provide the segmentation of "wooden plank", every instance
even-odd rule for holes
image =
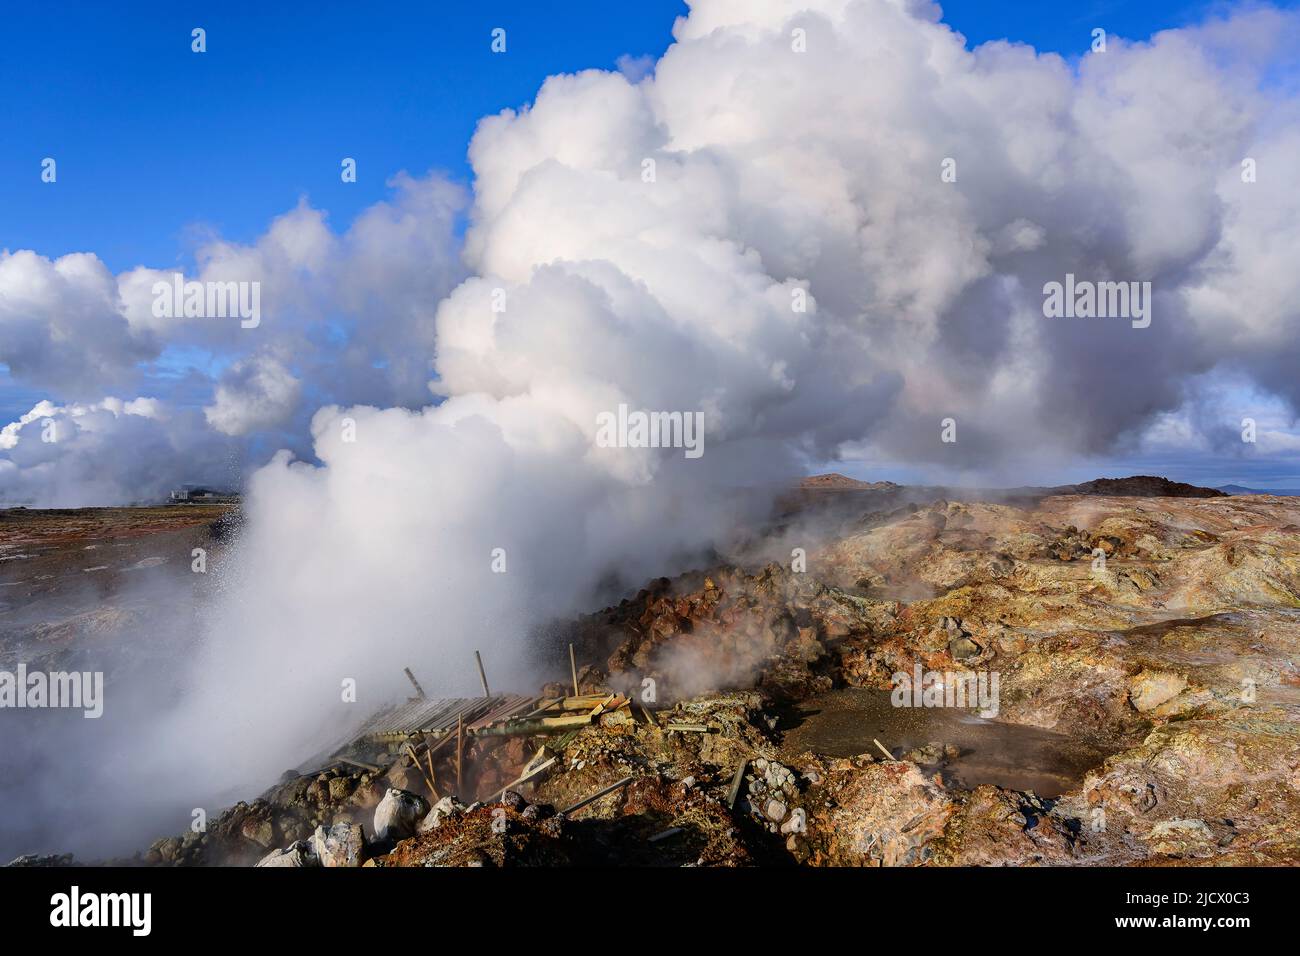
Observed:
[[[527,714],[523,715],[525,719],[530,718],[549,710],[553,707],[561,703],[565,698],[557,698],[543,699],[538,707]]]
[[[579,714],[569,716],[547,717],[542,718],[537,722],[546,727],[556,729],[570,729],[589,725],[592,721],[592,714]]]
[[[515,780],[503,787],[489,798],[486,802],[492,802],[500,798],[506,791],[528,783],[556,763],[557,758],[553,757],[530,771],[526,769],[525,773]]]
[[[558,733],[577,728],[589,726],[592,718],[588,713],[570,716],[554,717],[508,723],[497,726],[483,728],[473,731],[473,736],[528,736]]]
[[[376,774],[382,771],[382,767],[349,757],[339,756],[332,758],[339,762],[360,768]]]
[[[567,746],[582,732],[582,728],[563,733],[555,739],[547,743],[553,753],[562,753]]]
[[[627,776],[587,797],[562,811],[565,816],[571,815],[603,797],[612,793],[631,783],[636,778],[632,776]]]
[[[603,694],[583,695],[563,698],[560,705],[560,709],[568,711],[583,710],[589,710],[594,706],[606,699],[608,695]]]
[[[743,781],[745,772],[749,763],[748,759],[741,761],[733,777],[728,793],[727,803],[728,807],[734,809]]]
[[[575,697],[580,695],[580,689],[577,675],[575,654],[574,649],[574,645],[570,641],[569,648],[569,652],[571,667],[572,680]]]
[[[488,709],[486,713],[476,719],[469,725],[471,729],[476,730],[482,727],[502,722],[507,719],[514,716],[524,709],[532,706],[537,700],[530,696],[506,695]]]
[[[538,749],[536,754],[530,759],[521,773],[521,775],[527,775],[534,767],[546,754],[546,746],[544,745]]]
[[[478,670],[482,686],[484,698],[491,696],[482,661],[480,652],[475,649],[475,656]]]
[[[369,720],[356,739],[368,738],[389,741],[400,740],[415,734],[430,733],[443,733],[455,726],[456,718],[461,715],[467,722],[475,720],[486,711],[501,704],[496,698],[469,698],[442,700],[413,700],[399,707],[377,715]]]

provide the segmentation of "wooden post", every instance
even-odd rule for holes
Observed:
[[[728,807],[734,809],[737,800],[743,783],[745,771],[749,763],[748,759],[743,759],[737,769],[734,775],[728,792],[727,803]]]
[[[436,778],[433,761],[433,747],[429,740],[427,734],[424,741],[425,745],[425,755],[428,766],[430,780],[436,782]]]
[[[489,697],[491,696],[483,665],[481,658],[480,652],[476,650],[475,655],[476,660],[484,697]]]
[[[415,748],[408,740],[405,748],[416,770],[425,781],[432,798],[432,802],[437,802],[438,796],[434,782],[425,772]]]
[[[422,699],[426,698],[426,694],[409,667],[405,667],[404,672],[414,688],[418,697]]]
[[[458,716],[457,731],[456,762],[456,789],[457,797],[462,798],[464,794],[462,778],[463,742],[463,718]]]
[[[574,649],[574,645],[570,642],[569,647],[569,653],[571,665],[571,670],[574,692],[574,696],[580,696],[579,685],[576,668],[576,662]]]

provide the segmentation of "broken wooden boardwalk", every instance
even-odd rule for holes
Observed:
[[[441,735],[455,731],[459,720],[470,734],[478,730],[532,708],[537,701],[537,697],[522,695],[498,695],[487,697],[440,699],[416,698],[372,716],[353,737],[353,742],[366,741],[399,742],[414,736]]]
[[[445,738],[460,731],[466,736],[536,736],[560,733],[590,725],[603,713],[630,709],[630,703],[624,695],[610,693],[545,699],[526,695],[496,695],[488,697],[440,699],[414,698],[373,715],[334,752],[340,753],[363,744],[400,744],[410,740],[430,737]]]

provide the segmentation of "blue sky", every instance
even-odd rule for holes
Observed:
[[[112,269],[187,264],[196,237],[210,228],[235,241],[249,241],[303,195],[327,211],[336,230],[385,194],[385,180],[396,171],[440,168],[467,179],[466,147],[479,117],[528,102],[550,73],[613,67],[620,56],[658,55],[670,44],[673,19],[686,11],[680,0],[644,0],[623,4],[568,0],[564,3],[268,4],[134,3],[129,10],[99,3],[12,6],[0,37],[0,83],[17,94],[6,98],[0,173],[0,248],[29,248],[47,256],[92,250]],[[944,15],[972,44],[1005,37],[1071,57],[1086,48],[1094,25],[1133,38],[1194,20],[1211,5],[1162,0],[1137,3],[1094,0],[1063,13],[1063,4],[1010,0],[950,0]],[[59,161],[59,190],[42,189],[39,162],[48,155]],[[346,155],[358,159],[359,179],[353,186],[339,182],[339,160]],[[492,56],[489,47],[491,29],[506,28],[509,56]],[[190,52],[190,29],[205,27],[209,50],[201,57]]]
[[[0,249],[30,249],[49,257],[91,250],[115,272],[140,265],[189,268],[194,247],[211,233],[248,243],[305,195],[340,231],[363,209],[390,194],[385,183],[395,172],[440,169],[467,181],[466,147],[480,117],[529,102],[547,75],[591,67],[612,69],[621,57],[657,56],[670,44],[673,20],[687,9],[680,0],[646,0],[616,5],[590,0],[559,3],[323,4],[167,3],[24,5],[9,8],[0,42],[0,79],[8,91],[0,131]],[[975,44],[1005,37],[1074,58],[1086,50],[1094,26],[1131,39],[1199,20],[1218,4],[1164,0],[1135,3],[1101,0],[1066,5],[1035,0],[953,0],[943,4],[944,19]],[[45,394],[13,383],[0,365],[0,422],[13,420]],[[1251,473],[1228,463],[1201,470],[1206,481],[1251,483]],[[1168,461],[1127,459],[1098,465],[1113,473],[1171,466]],[[58,160],[59,189],[40,183],[40,162],[49,155]],[[506,28],[510,56],[493,56],[488,44],[493,27]],[[357,184],[340,183],[339,160],[355,156],[360,173]],[[203,355],[169,355],[178,376],[188,363],[212,373]],[[207,30],[207,54],[190,52],[190,30],[199,25]],[[1270,475],[1281,486],[1300,481]]]
[[[8,96],[4,147],[0,155],[0,247],[33,249],[46,255],[93,249],[113,269],[184,262],[195,228],[210,226],[233,240],[249,240],[305,193],[341,229],[363,208],[385,196],[384,180],[402,168],[415,173],[436,167],[467,178],[466,148],[478,118],[529,101],[547,74],[590,67],[613,68],[619,55],[663,52],[682,3],[657,1],[620,5],[614,18],[607,3],[580,0],[562,4],[487,3],[393,4],[133,4],[131,17],[115,5],[76,4],[76,15],[53,16],[47,6],[28,5],[9,11],[0,42],[0,81],[22,96]],[[59,190],[41,189],[38,164],[48,155],[59,162]],[[499,25],[507,30],[508,57],[490,54],[490,31]],[[358,159],[357,184],[341,184],[338,164],[345,155]],[[190,51],[190,30],[197,25],[207,29],[208,51],[200,56]]]

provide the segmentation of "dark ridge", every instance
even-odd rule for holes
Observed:
[[[1226,497],[1226,493],[1218,489],[1200,487],[1155,476],[1131,476],[1117,479],[1101,478],[1071,486],[1063,486],[1053,490],[1058,494],[1100,495],[1130,497],[1166,497],[1199,498]]]

